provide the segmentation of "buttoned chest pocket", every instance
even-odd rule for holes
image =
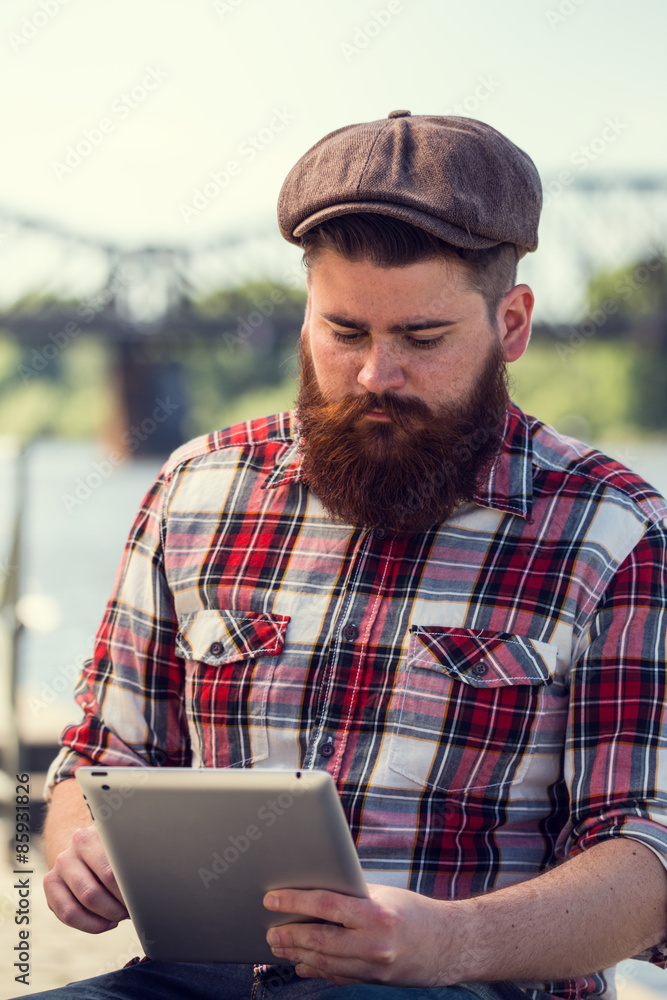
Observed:
[[[224,767],[248,765],[268,757],[267,716],[267,701],[276,662],[283,649],[289,616],[215,609],[199,611],[179,616],[179,629],[176,640],[176,655],[184,660],[184,701],[195,766]]]
[[[535,750],[549,750],[540,744],[544,720],[553,707],[566,708],[561,685],[556,701],[551,701],[557,650],[550,644],[513,635],[482,630],[412,626],[407,661],[400,675],[390,709],[391,745],[389,759],[390,768],[420,785],[448,791],[491,791],[496,798],[500,789],[522,782]]]

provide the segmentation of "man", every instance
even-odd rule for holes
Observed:
[[[278,201],[281,233],[305,250],[309,293],[301,347],[302,375],[296,413],[255,420],[189,443],[171,457],[140,510],[90,664],[77,688],[85,720],[67,729],[49,778],[56,783],[45,835],[51,870],[44,881],[51,908],[68,924],[93,933],[111,928],[127,913],[71,773],[81,764],[323,768],[335,777],[371,890],[369,901],[327,892],[279,891],[265,898],[266,907],[324,918],[333,923],[288,925],[268,933],[278,966],[295,963],[296,975],[282,984],[286,999],[336,989],[341,999],[409,995],[460,998],[613,996],[613,964],[638,952],[665,967],[667,926],[665,751],[665,501],[621,465],[529,418],[508,401],[504,365],[521,357],[529,337],[533,295],[515,280],[516,259],[536,247],[541,188],[531,159],[495,130],[471,119],[418,116],[399,110],[383,120],[343,128],[319,141],[290,172]],[[147,962],[53,994],[63,997],[265,996],[277,979],[275,970]]]

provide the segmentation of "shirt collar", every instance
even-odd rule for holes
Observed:
[[[533,452],[532,437],[527,416],[513,403],[510,403],[506,416],[503,443],[500,451],[485,481],[480,483],[474,497],[474,502],[479,505],[519,515],[524,518],[528,518],[532,500],[532,464]]]
[[[527,417],[515,404],[510,403],[506,416],[502,448],[485,480],[480,483],[473,499],[476,504],[528,518],[532,497],[532,439]],[[263,488],[275,488],[301,480],[302,464],[299,452],[299,433],[294,413],[290,412],[292,440],[275,464],[274,468],[263,484]]]
[[[299,453],[300,439],[298,425],[294,411],[289,412],[291,441],[277,459],[273,469],[262,485],[263,489],[276,487],[299,481],[301,477],[302,460]]]

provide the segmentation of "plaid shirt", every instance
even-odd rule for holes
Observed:
[[[605,839],[622,836],[640,840],[667,862],[665,655],[667,593],[665,500],[625,467],[529,418],[511,405],[502,453],[479,493],[441,526],[406,538],[332,521],[302,480],[292,415],[286,413],[245,423],[188,443],[170,458],[138,513],[94,650],[76,689],[85,720],[64,730],[62,751],[50,769],[51,780],[63,780],[80,764],[324,768],[335,778],[368,881],[404,887],[436,898],[462,898],[524,880]],[[613,971],[560,982],[518,984],[531,996],[541,990],[566,998],[614,994]],[[660,945],[641,956],[667,967],[667,947]]]

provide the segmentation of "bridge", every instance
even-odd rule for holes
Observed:
[[[185,393],[177,357],[189,343],[220,339],[232,345],[247,341],[256,352],[266,352],[298,334],[303,316],[294,302],[280,301],[280,290],[286,287],[306,289],[297,251],[282,240],[274,226],[256,232],[221,235],[219,239],[195,246],[156,245],[128,248],[76,234],[54,223],[28,218],[0,207],[0,271],[4,278],[0,296],[0,327],[36,351],[21,374],[25,381],[39,374],[39,358],[46,360],[84,330],[113,346],[122,424],[129,428],[148,412],[148,404],[166,393],[177,399],[181,413],[185,412]],[[595,331],[607,337],[628,335],[627,323],[615,316],[615,301],[608,315],[586,315],[586,288],[593,274],[652,259],[663,259],[667,240],[667,176],[595,177],[581,170],[578,175],[566,171],[546,182],[540,250],[521,261],[519,277],[533,285],[537,299],[534,336],[555,338],[566,349]],[[266,277],[275,283],[275,293],[243,315],[205,313],[198,305],[210,294],[254,277]],[[647,344],[664,343],[667,333],[664,317],[642,317],[632,335]],[[163,453],[180,443],[178,426],[168,420],[147,446]],[[650,276],[645,266],[636,272],[637,285]],[[620,303],[627,291],[619,285],[617,298]]]

